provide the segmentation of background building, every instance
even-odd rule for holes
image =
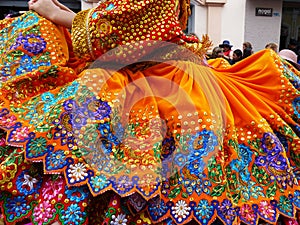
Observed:
[[[248,41],[252,43],[255,51],[263,49],[268,42],[275,42],[282,48],[286,47],[290,39],[296,39],[300,44],[300,0],[192,0],[191,4],[193,5],[193,13],[190,18],[189,25],[189,32],[193,32],[200,36],[206,33],[209,35],[213,42],[214,46],[216,46],[224,40],[230,40],[234,48],[242,48],[243,42]]]

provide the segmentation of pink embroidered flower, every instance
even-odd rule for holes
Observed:
[[[263,201],[261,201],[259,205],[259,212],[266,218],[273,218],[275,214],[275,211],[271,205],[265,200]]]
[[[250,222],[254,222],[255,218],[255,215],[253,210],[250,205],[246,204],[242,206],[240,210],[240,214],[245,220]]]
[[[34,221],[38,223],[38,225],[43,225],[41,224],[46,223],[48,224],[50,222],[49,219],[52,218],[53,214],[57,211],[56,210],[52,208],[52,206],[49,201],[44,201],[38,204],[34,209]]]
[[[12,136],[10,140],[11,141],[21,141],[28,137],[29,132],[29,128],[27,127],[21,127],[19,128],[18,128],[12,132]]]
[[[16,121],[16,117],[13,115],[7,115],[5,116],[0,118],[0,125],[1,125],[5,127],[10,127],[14,125]]]
[[[59,193],[61,193],[62,188],[65,184],[63,182],[62,177],[60,177],[55,180],[54,181],[50,179],[49,179],[46,181],[42,190],[43,195],[45,200],[52,200],[52,199],[57,197]]]
[[[5,146],[6,145],[5,142],[5,138],[0,138],[0,146]]]

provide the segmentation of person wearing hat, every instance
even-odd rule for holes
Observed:
[[[286,60],[287,61],[292,65],[299,71],[300,71],[300,64],[297,63],[297,54],[293,51],[289,49],[284,49],[282,50],[278,53],[280,57]]]
[[[219,45],[219,48],[220,46],[223,50],[223,55],[224,55],[223,57],[229,61],[233,59],[233,52],[231,48],[233,47],[230,43],[230,41],[226,40],[224,40],[222,44]]]

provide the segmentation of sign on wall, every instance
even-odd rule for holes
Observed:
[[[272,17],[273,12],[273,8],[256,8],[256,16],[263,16]]]

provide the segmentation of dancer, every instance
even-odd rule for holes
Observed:
[[[204,65],[203,59],[210,42],[204,38],[202,42],[195,36],[186,36],[182,33],[189,11],[189,3],[184,1],[177,2],[170,0],[154,1],[103,1],[95,8],[74,14],[56,1],[48,0],[29,1],[30,11],[20,17],[1,21],[1,87],[0,120],[1,132],[0,203],[5,223],[62,224],[186,224],[192,220],[200,224],[211,224],[217,217],[225,224],[257,224],[260,219],[275,224],[280,214],[294,220],[299,206],[299,109],[299,73],[272,50],[264,50],[256,53],[241,63],[225,68],[212,68]],[[71,28],[71,37],[67,28]]]

